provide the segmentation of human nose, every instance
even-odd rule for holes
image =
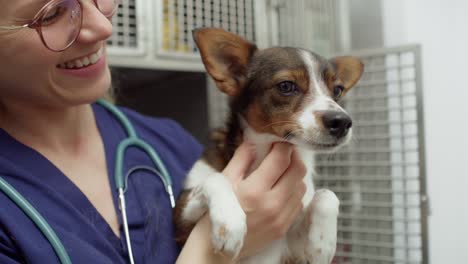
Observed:
[[[76,42],[87,43],[92,43],[105,40],[111,36],[112,32],[112,24],[109,18],[102,14],[95,4],[95,1],[91,0],[87,1],[82,1],[83,9],[83,22],[81,30]]]

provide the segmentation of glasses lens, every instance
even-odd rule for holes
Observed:
[[[42,38],[49,49],[56,51],[62,51],[70,46],[76,39],[80,30],[82,18],[81,8],[77,0],[61,0],[63,1],[51,2],[50,6],[46,8],[40,20],[41,26]]]
[[[96,2],[99,9],[102,13],[105,16],[109,18],[113,16],[116,12],[118,8],[121,3],[121,0],[97,0]]]

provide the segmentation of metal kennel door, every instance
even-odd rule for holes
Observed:
[[[410,263],[428,263],[427,244],[427,200],[425,183],[424,138],[422,108],[420,50],[418,46],[411,46],[391,49],[383,49],[356,53],[365,63],[365,72],[360,82],[347,95],[343,105],[353,118],[354,138],[348,146],[333,155],[316,155],[316,180],[319,187],[328,188],[334,191],[341,200],[339,221],[338,244],[335,263],[353,263],[366,264],[393,263],[397,264]]]

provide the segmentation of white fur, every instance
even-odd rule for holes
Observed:
[[[300,54],[308,70],[309,76],[311,76],[309,89],[314,96],[314,98],[308,106],[306,106],[303,112],[298,119],[303,128],[307,130],[320,128],[315,118],[314,113],[319,111],[334,110],[341,111],[345,113],[347,112],[329,96],[326,85],[321,78],[316,78],[321,75],[319,71],[320,67],[319,62],[307,51],[301,49]]]
[[[240,205],[230,183],[224,175],[217,173],[204,183],[204,188],[203,192],[208,198],[208,203],[210,216],[212,227],[212,239],[214,248],[219,251],[224,251],[234,256],[238,256],[243,245],[245,235],[247,231],[246,215]]]
[[[309,256],[308,256],[310,264],[315,264],[330,263],[335,253],[337,238],[337,221],[339,210],[339,201],[335,194],[329,190],[321,189],[322,190],[317,190],[311,204],[311,224],[308,236],[308,242]]]
[[[327,87],[323,80],[317,76],[321,76],[320,69],[320,62],[315,59],[310,52],[304,50],[300,50],[300,54],[308,71],[310,78],[310,84],[308,88],[313,96],[312,100],[305,100],[310,102],[299,115],[297,119],[298,124],[301,126],[303,133],[303,139],[293,138],[292,142],[299,145],[308,143],[305,141],[326,142],[328,139],[321,137],[321,128],[316,118],[315,113],[322,111],[328,111],[333,110],[345,113],[347,112],[336,102],[331,98]],[[342,141],[342,146],[351,140],[352,134],[352,127],[346,136]],[[330,149],[328,152],[334,151],[336,149]]]
[[[182,212],[182,218],[186,220],[186,221],[195,222],[199,220],[207,210],[207,207],[204,195],[201,189],[202,184],[206,181],[207,177],[211,177],[216,171],[212,167],[202,160],[198,160],[194,165],[190,171],[187,177],[184,188],[187,189],[193,189],[193,191],[191,192],[186,206]]]
[[[217,172],[216,170],[209,165],[203,160],[198,160],[193,166],[188,175],[184,187],[187,189],[191,189],[201,185],[205,180],[207,176],[209,176]]]
[[[186,205],[183,209],[182,213],[182,217],[185,221],[194,222],[198,221],[208,209],[212,227],[212,240],[214,248],[218,251],[224,251],[232,255],[237,256],[242,248],[245,235],[247,231],[246,222],[246,216],[239,203],[230,183],[225,176],[217,172],[204,161],[199,159],[196,163],[189,174],[186,182],[186,186],[190,186],[192,190]]]

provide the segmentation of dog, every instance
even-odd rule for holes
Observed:
[[[347,56],[336,57],[328,60],[308,50],[288,47],[274,47],[261,50],[238,35],[216,28],[201,28],[193,31],[193,37],[199,49],[205,68],[220,90],[229,96],[230,106],[230,114],[226,131],[217,131],[215,142],[215,147],[206,151],[202,158],[196,162],[187,177],[184,189],[178,200],[174,214],[176,229],[176,235],[181,243],[185,241],[196,222],[208,211],[212,226],[212,239],[214,248],[235,257],[239,255],[247,229],[246,224],[246,216],[237,199],[228,180],[220,173],[228,163],[237,147],[246,139],[255,145],[256,161],[251,169],[255,169],[263,159],[274,142],[288,142],[294,145],[307,169],[307,173],[303,180],[306,186],[306,191],[302,199],[303,210],[283,238],[275,241],[268,247],[256,255],[240,259],[240,263],[270,264],[283,263],[297,263],[328,264],[332,261],[336,248],[339,201],[334,193],[325,189],[314,191],[312,163],[314,152],[331,152],[346,144],[352,136],[352,120],[342,107],[337,103],[362,76],[364,65],[358,58]]]

